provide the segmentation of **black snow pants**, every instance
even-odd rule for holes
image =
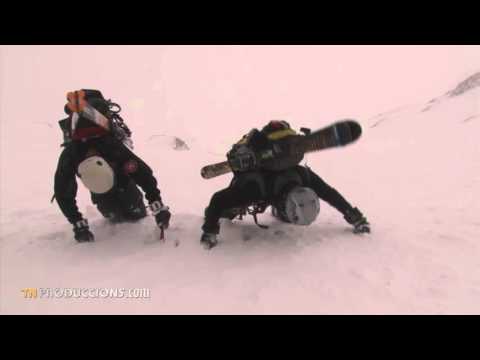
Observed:
[[[118,184],[111,190],[107,193],[103,194],[97,194],[91,193],[91,199],[101,214],[110,221],[114,223],[136,221],[147,216],[146,208],[144,202],[144,196],[133,180],[129,179],[123,182],[123,184]]]

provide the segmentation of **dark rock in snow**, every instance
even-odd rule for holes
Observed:
[[[177,150],[189,150],[189,148],[187,144],[181,139],[177,137],[174,137],[174,149]]]
[[[450,91],[446,94],[450,97],[458,96],[463,94],[472,89],[478,87],[480,87],[480,72],[477,72],[477,73],[471,76],[465,80],[458,84],[456,88]]]

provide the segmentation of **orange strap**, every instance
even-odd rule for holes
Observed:
[[[85,93],[82,89],[78,91],[70,92],[67,95],[67,99],[68,101],[67,105],[69,109],[73,112],[75,112],[80,113],[85,107],[87,103],[85,99]]]

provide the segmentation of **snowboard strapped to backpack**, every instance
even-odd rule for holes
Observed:
[[[287,169],[301,162],[305,154],[322,150],[345,146],[353,143],[359,139],[362,133],[362,127],[357,121],[350,119],[344,119],[313,132],[305,128],[300,129],[305,135],[292,134],[287,130],[287,136],[279,139],[275,136],[271,149],[258,153],[241,149],[246,144],[237,143],[232,152],[227,155],[227,161],[225,161],[205,166],[201,169],[201,176],[205,179],[210,179],[231,172],[235,172],[239,169],[245,168],[249,170],[259,167],[268,170],[275,171],[279,171]],[[279,131],[282,136],[284,131]]]
[[[85,141],[92,138],[103,136],[110,133],[127,146],[133,149],[133,143],[131,139],[132,132],[125,123],[123,119],[119,114],[121,107],[110,100],[106,100],[99,90],[84,89],[67,93],[67,103],[64,108],[65,113],[70,117],[59,121],[59,125],[63,133],[64,139],[63,147],[72,141]]]

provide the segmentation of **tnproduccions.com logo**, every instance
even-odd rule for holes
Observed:
[[[72,298],[77,299],[108,299],[106,298],[115,299],[150,299],[151,295],[151,292],[149,288],[25,288],[20,291],[25,299],[68,299]]]

